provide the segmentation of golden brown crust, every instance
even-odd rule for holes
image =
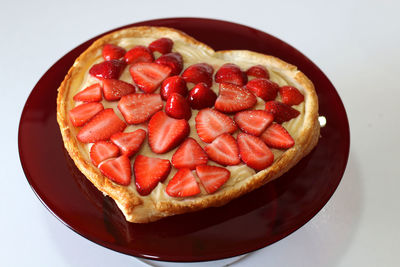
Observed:
[[[213,206],[222,206],[231,200],[251,191],[280,176],[292,167],[312,150],[318,142],[319,134],[318,111],[318,99],[311,81],[294,66],[274,57],[244,50],[236,51],[220,51],[216,52],[211,48],[180,31],[171,28],[142,26],[129,28],[111,33],[97,40],[83,53],[77,59],[60,86],[57,101],[57,118],[65,146],[71,157],[81,172],[101,191],[114,199],[124,214],[128,221],[142,223],[154,221],[167,216],[194,211]],[[105,177],[101,173],[82,152],[85,147],[76,138],[77,129],[70,124],[68,117],[68,112],[74,105],[72,98],[79,88],[88,69],[101,54],[101,50],[104,44],[109,43],[117,44],[118,39],[133,37],[147,37],[155,39],[163,37],[168,37],[174,40],[183,42],[187,45],[200,50],[214,57],[233,62],[239,58],[244,59],[255,64],[260,64],[268,66],[270,70],[279,74],[291,83],[300,85],[303,89],[303,93],[305,97],[304,116],[304,121],[295,139],[295,146],[286,151],[268,168],[240,181],[233,186],[225,188],[210,195],[204,195],[183,200],[170,197],[165,194],[159,194],[155,199],[145,200],[134,190],[114,183]]]

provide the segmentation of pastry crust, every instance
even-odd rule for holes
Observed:
[[[286,172],[311,151],[317,143],[319,138],[318,107],[318,99],[312,82],[294,66],[275,57],[245,50],[215,51],[208,46],[177,30],[163,27],[151,27],[144,26],[124,29],[108,34],[94,42],[87,50],[78,57],[58,89],[57,108],[57,117],[64,143],[66,149],[80,171],[101,191],[115,200],[128,222],[143,223],[154,221],[164,217],[198,210],[213,206],[220,206],[277,178]],[[224,61],[235,63],[238,59],[266,66],[271,71],[282,77],[289,83],[302,88],[302,92],[305,98],[304,105],[304,116],[294,137],[296,145],[280,154],[270,167],[255,174],[238,181],[233,185],[222,188],[213,194],[203,194],[185,199],[169,197],[165,192],[166,181],[160,185],[164,189],[145,197],[140,196],[134,188],[116,184],[101,174],[100,170],[92,164],[85,151],[86,147],[75,138],[79,130],[70,123],[67,112],[76,105],[72,99],[79,89],[89,69],[101,55],[102,47],[107,43],[117,44],[122,38],[144,38],[157,39],[163,37],[169,37],[175,42],[181,42],[195,50]],[[134,177],[131,182],[134,184]]]

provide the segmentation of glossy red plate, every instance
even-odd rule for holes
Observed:
[[[133,224],[126,221],[112,199],[103,196],[77,169],[64,148],[56,118],[56,103],[57,89],[73,62],[98,36],[78,46],[59,60],[47,71],[34,88],[26,103],[21,117],[19,129],[19,150],[21,162],[28,181],[42,203],[59,219],[70,228],[86,238],[108,248],[130,255],[153,259],[169,261],[200,261],[221,259],[253,251],[278,241],[298,229],[311,219],[327,202],[337,188],[345,169],[348,157],[350,141],[348,121],[344,107],[334,87],[318,67],[293,47],[270,35],[249,27],[224,21],[194,18],[173,18],[141,22],[126,26],[143,25],[165,26],[179,29],[217,50],[228,49],[247,49],[276,56],[297,66],[314,82],[320,102],[320,115],[325,116],[328,123],[321,130],[321,137],[316,148],[296,166],[280,178],[220,208],[211,208],[198,212],[171,217],[150,224]]]

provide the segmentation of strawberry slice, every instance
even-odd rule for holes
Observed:
[[[142,129],[138,129],[138,130],[131,132],[120,132],[115,134],[110,137],[111,141],[121,150],[122,154],[127,156],[130,157],[136,153],[140,148],[146,137],[146,131]]]
[[[98,113],[82,127],[77,135],[77,139],[83,143],[93,143],[98,141],[107,140],[115,133],[123,131],[127,126],[125,122],[124,122],[117,116],[112,108],[108,108],[103,110]]]
[[[187,197],[196,195],[200,193],[200,189],[198,184],[191,170],[186,168],[179,170],[169,182],[166,188],[166,191],[169,196],[176,197]]]
[[[279,92],[281,96],[282,102],[283,103],[291,106],[293,105],[297,105],[303,102],[304,101],[304,97],[302,93],[296,88],[292,86],[283,86],[279,88]]]
[[[187,96],[188,90],[185,80],[182,77],[178,76],[173,76],[166,78],[162,83],[160,93],[163,100],[167,100],[170,94],[175,93],[177,93],[185,97]]]
[[[268,112],[272,113],[274,117],[274,121],[280,124],[286,121],[288,121],[292,119],[297,117],[300,113],[299,111],[286,104],[276,101],[270,101],[265,103],[265,110]]]
[[[128,95],[122,97],[118,104],[118,108],[122,114],[124,118],[128,124],[139,124],[144,122],[148,120],[155,113],[163,108],[163,103],[159,94],[136,93]]]
[[[220,111],[227,113],[233,113],[238,111],[245,110],[254,106],[257,102],[256,96],[245,88],[232,84],[224,83],[220,83],[219,88],[219,95],[215,103],[215,108]]]
[[[128,64],[133,64],[141,62],[152,62],[154,61],[154,57],[150,49],[144,46],[138,45],[128,51],[124,56],[125,62]]]
[[[194,139],[189,137],[184,141],[174,154],[171,161],[174,167],[180,169],[184,168],[188,168],[192,170],[196,168],[196,166],[206,164],[208,160],[207,155],[198,143]]]
[[[149,157],[141,155],[138,155],[135,160],[133,168],[134,168],[135,181],[137,190],[139,194],[144,196],[150,194],[152,190],[156,187],[158,183],[164,181],[168,175],[171,169],[171,165],[169,161],[170,160]]]
[[[69,111],[69,116],[70,120],[73,125],[73,126],[78,127],[82,126],[98,113],[104,109],[103,105],[102,104],[97,102],[92,102],[94,103],[86,103],[75,107]]]
[[[274,123],[270,126],[262,133],[261,138],[269,147],[280,149],[286,149],[294,146],[295,142],[294,140],[289,133],[284,127],[279,124]]]
[[[149,141],[149,145],[153,152],[160,154],[165,153],[178,146],[188,135],[190,131],[190,127],[187,121],[183,119],[180,120],[169,117],[164,111],[160,111],[155,114],[151,118],[148,125]]]
[[[155,63],[167,66],[171,68],[171,75],[179,75],[181,72],[183,68],[183,59],[180,53],[179,53],[173,52],[175,53],[168,53],[161,56],[155,61]]]
[[[212,143],[205,146],[204,149],[210,159],[220,164],[225,165],[236,165],[240,163],[239,152],[238,144],[234,138],[229,134],[225,133],[217,137]]]
[[[207,143],[211,142],[218,136],[224,133],[232,133],[236,131],[237,127],[234,121],[228,116],[214,109],[207,108],[200,111],[197,115],[195,119],[196,123],[196,127],[197,133],[201,140]]]
[[[131,84],[120,80],[110,79],[107,79],[103,80],[103,90],[104,98],[109,101],[119,100],[121,97],[135,92],[135,87]]]
[[[172,49],[173,45],[173,41],[169,38],[160,38],[150,43],[149,48],[152,52],[154,52],[156,51],[162,54],[170,53]]]
[[[234,119],[236,123],[243,132],[257,136],[261,135],[266,128],[273,123],[273,115],[265,110],[250,110],[248,111],[243,111],[235,114]]]
[[[119,156],[120,152],[119,148],[116,145],[109,141],[100,141],[93,144],[90,150],[90,157],[94,165],[97,166],[102,162],[107,159]]]
[[[143,62],[141,63],[136,63],[130,67],[130,73],[133,80],[139,88],[143,91],[147,93],[151,93],[155,91],[159,87],[163,80],[165,80],[171,73],[170,67],[154,63],[149,63]]]
[[[198,83],[190,90],[188,100],[190,104],[193,109],[203,109],[205,108],[214,106],[217,96],[214,91],[213,91],[204,83]]]
[[[246,84],[246,88],[265,101],[267,101],[274,100],[277,96],[277,94],[279,89],[279,85],[267,79],[261,78],[255,78],[250,81]]]
[[[123,48],[113,44],[105,44],[102,51],[102,55],[104,59],[104,60],[108,60],[119,59],[125,56],[126,50]]]
[[[131,164],[129,158],[125,155],[120,156],[120,157],[108,160],[102,163],[99,168],[102,173],[111,180],[116,183],[121,185],[126,186],[130,185],[131,181],[132,172],[131,171]]]
[[[258,137],[244,133],[239,133],[237,137],[240,154],[241,159],[250,167],[258,171],[266,168],[272,164],[274,160],[274,155],[265,143]]]
[[[215,81],[218,83],[229,83],[241,86],[245,85],[247,82],[247,78],[246,74],[243,74],[239,67],[236,65],[231,63],[227,63],[223,65],[222,65],[216,73],[215,76]]]
[[[126,64],[123,61],[114,59],[112,60],[104,61],[100,63],[94,65],[90,68],[89,73],[90,75],[95,77],[99,79],[118,79],[120,76]]]
[[[102,89],[101,85],[98,83],[97,83],[87,87],[81,91],[76,94],[73,98],[74,101],[91,102],[97,102],[102,100],[102,92],[101,94]]]
[[[246,73],[248,76],[252,76],[258,78],[262,78],[269,79],[269,73],[266,67],[265,67],[261,65],[257,65],[250,67],[246,72]]]
[[[188,102],[187,101],[183,96],[177,93],[172,93],[167,100],[166,104],[165,109],[166,114],[173,118],[178,119],[184,119],[189,120],[192,114],[191,113],[191,109]]]
[[[221,167],[205,165],[201,165],[196,167],[196,172],[200,180],[206,191],[210,194],[211,194],[218,190],[223,184],[225,184],[230,177],[230,171],[225,168]]]
[[[182,74],[181,76],[185,79],[186,82],[190,82],[196,84],[203,82],[209,87],[213,86],[212,85],[212,75],[214,71],[213,67],[210,65],[206,63],[198,63],[188,67]]]

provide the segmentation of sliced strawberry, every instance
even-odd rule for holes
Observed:
[[[160,111],[155,114],[151,118],[148,125],[149,139],[149,145],[153,152],[160,154],[165,153],[176,147],[189,135],[190,127],[187,121],[183,119],[180,120],[169,117],[164,111]]]
[[[130,161],[128,157],[124,155],[120,156],[120,157],[108,160],[102,163],[99,168],[102,173],[111,180],[116,183],[121,185],[126,186],[130,185],[132,176],[131,165]]]
[[[214,91],[213,91],[204,83],[198,83],[190,90],[188,100],[190,104],[193,109],[203,109],[205,108],[214,106],[217,96]]]
[[[114,59],[112,60],[104,61],[100,63],[94,65],[90,68],[89,73],[90,75],[95,77],[99,79],[118,79],[120,76],[123,70],[126,65],[123,61]]]
[[[168,159],[164,159],[154,158],[141,155],[138,155],[135,160],[133,168],[134,168],[135,180],[137,190],[140,195],[146,195],[150,194],[153,189],[157,186],[159,182],[163,182],[168,175],[171,169],[171,165]]]
[[[174,167],[179,169],[184,168],[188,168],[192,170],[196,168],[196,166],[206,164],[208,160],[207,155],[198,143],[194,139],[189,137],[184,141],[174,154],[171,161]]]
[[[262,134],[267,127],[272,124],[273,120],[273,115],[265,110],[251,110],[247,111],[243,111],[235,114],[234,119],[236,123],[243,132],[254,135],[258,136]]]
[[[163,100],[167,100],[170,94],[175,93],[177,93],[185,97],[187,96],[188,90],[185,80],[182,77],[178,76],[173,76],[166,78],[162,83],[160,93]]]
[[[102,100],[102,92],[101,94],[102,89],[101,85],[98,83],[97,83],[87,87],[81,91],[76,94],[73,98],[74,101],[91,102],[97,102]]]
[[[171,73],[171,69],[167,66],[162,65],[154,63],[147,63],[143,62],[141,63],[136,63],[130,67],[130,73],[133,80],[139,88],[143,91],[147,93],[151,93],[155,91],[159,87],[163,80],[165,80]]]
[[[165,110],[166,114],[173,118],[178,119],[184,119],[189,120],[192,114],[191,113],[191,109],[188,102],[187,101],[183,96],[177,93],[172,93],[168,98],[166,103]]]
[[[218,190],[223,184],[225,184],[230,177],[230,171],[225,168],[221,167],[205,165],[201,165],[196,167],[196,172],[202,184],[208,193],[211,194]]]
[[[161,53],[162,54],[170,53],[172,49],[173,45],[173,41],[169,38],[160,38],[150,43],[149,48],[152,52],[154,52],[156,51]]]
[[[258,171],[266,168],[272,164],[274,159],[274,155],[265,143],[258,137],[244,133],[239,133],[237,138],[240,154],[241,159],[250,167]]]
[[[292,119],[297,117],[300,113],[299,111],[286,104],[276,101],[270,101],[265,103],[265,110],[268,112],[272,113],[274,117],[274,121],[275,121],[280,124],[286,121],[288,121]]]
[[[139,124],[147,121],[150,117],[163,108],[163,103],[159,94],[136,93],[128,95],[122,97],[118,104],[118,108],[122,114],[124,118],[128,124]]]
[[[294,146],[295,142],[294,140],[289,133],[284,127],[279,124],[274,123],[270,126],[262,133],[261,138],[269,147],[281,149],[286,149]]]
[[[103,105],[102,104],[97,102],[92,102],[94,103],[85,103],[75,107],[69,111],[69,117],[71,122],[75,127],[79,127],[82,126],[98,113],[104,109]]]
[[[136,153],[140,148],[146,137],[146,131],[142,129],[138,129],[138,130],[131,132],[120,132],[113,135],[110,138],[113,143],[118,146],[122,153],[123,154],[129,157],[130,157]]]
[[[119,59],[125,56],[126,50],[123,48],[116,45],[110,44],[105,44],[102,51],[102,55],[104,59],[104,60],[108,60]]]
[[[267,79],[261,78],[256,78],[246,83],[246,88],[265,101],[274,100],[277,96],[278,91],[279,89],[279,85]]]
[[[103,110],[98,113],[89,121],[82,127],[77,135],[77,139],[83,143],[93,143],[98,141],[107,140],[115,133],[123,131],[127,126],[125,122],[124,122],[117,116],[112,108],[108,108]]]
[[[223,65],[222,65],[216,73],[215,76],[215,81],[218,83],[231,83],[236,85],[241,86],[245,85],[247,81],[247,76],[243,74],[239,67],[236,65],[231,63],[227,63]]]
[[[166,188],[166,190],[167,194],[173,197],[187,197],[196,195],[200,193],[200,189],[198,184],[191,170],[189,169],[183,168],[185,169],[180,169],[169,182]]]
[[[175,52],[173,53],[168,53],[161,56],[155,61],[155,63],[167,66],[171,68],[171,75],[179,75],[181,72],[183,68],[183,59],[180,53]]]
[[[214,109],[207,108],[200,111],[197,115],[195,119],[196,123],[196,127],[197,133],[201,140],[207,143],[211,142],[218,136],[224,133],[232,133],[236,131],[237,127],[234,121],[228,116]]]
[[[215,103],[215,108],[220,111],[227,113],[233,113],[238,111],[245,110],[254,106],[257,102],[255,95],[245,88],[232,84],[224,83],[220,83],[219,88],[219,95]]]
[[[198,63],[188,67],[182,74],[181,76],[185,79],[186,82],[190,82],[196,84],[203,82],[209,87],[213,86],[212,85],[212,75],[214,71],[213,67],[210,65],[206,63]]]
[[[261,65],[257,65],[250,67],[246,72],[246,73],[248,76],[252,76],[258,78],[262,78],[269,79],[269,73],[266,67],[265,67]]]
[[[142,46],[138,45],[128,51],[124,56],[125,62],[128,64],[133,64],[141,62],[152,62],[154,61],[154,57],[150,49],[144,46]]]
[[[90,150],[90,157],[94,165],[97,166],[103,161],[107,159],[119,156],[120,152],[119,148],[116,145],[109,141],[100,141],[93,144]]]
[[[205,146],[204,149],[211,160],[223,165],[236,165],[240,163],[239,152],[238,145],[234,137],[229,134],[225,133],[217,137],[212,143]]]
[[[130,94],[135,92],[135,87],[131,84],[120,80],[112,79],[107,79],[103,80],[103,90],[104,98],[109,101],[113,101],[118,100],[123,96]]]
[[[291,106],[293,105],[297,105],[303,102],[304,101],[304,97],[302,93],[296,88],[292,86],[283,86],[279,88],[279,92],[281,96],[282,102],[283,103]]]

